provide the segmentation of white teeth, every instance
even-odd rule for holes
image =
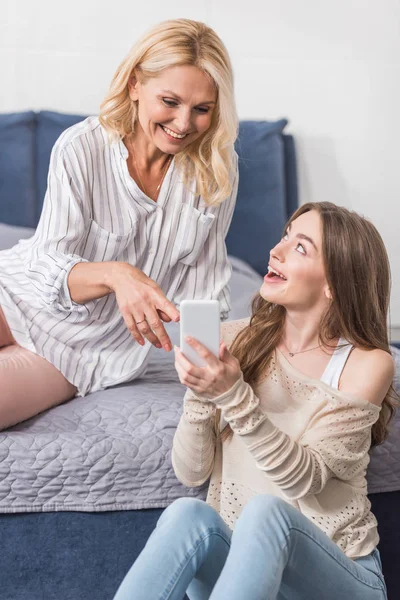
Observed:
[[[272,267],[268,266],[268,272],[272,272],[284,280],[286,280],[286,278],[281,274],[274,270]]]
[[[166,127],[161,125],[161,126],[165,132],[169,134],[171,136],[178,139],[183,139],[188,134],[178,134],[174,132]]]

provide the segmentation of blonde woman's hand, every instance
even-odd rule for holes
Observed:
[[[107,284],[115,294],[117,303],[126,325],[134,338],[139,344],[144,345],[144,337],[157,348],[163,347],[167,352],[172,349],[171,341],[162,322],[179,321],[180,315],[173,303],[168,300],[158,284],[139,269],[127,263],[115,263],[112,273]]]
[[[184,355],[179,348],[175,347],[175,366],[182,384],[198,394],[206,395],[211,400],[228,391],[240,379],[242,375],[239,362],[229,351],[225,344],[221,342],[219,350],[219,357],[217,357],[209,351],[206,347],[196,340],[188,337],[186,340],[191,347],[202,357],[206,364],[204,367],[198,367],[192,364]]]

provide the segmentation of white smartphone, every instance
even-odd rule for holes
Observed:
[[[205,362],[199,355],[185,340],[187,335],[197,340],[216,356],[219,357],[220,331],[220,306],[218,300],[183,300],[180,305],[180,348],[182,352],[189,361],[196,366],[205,366]]]

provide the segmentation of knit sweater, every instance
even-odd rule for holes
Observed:
[[[187,390],[184,401],[184,410],[174,438],[172,460],[176,475],[183,484],[190,487],[199,486],[211,476],[206,502],[216,509],[232,530],[246,502],[258,494],[270,494],[283,498],[318,526],[352,559],[369,554],[378,543],[377,521],[370,510],[371,505],[367,497],[366,469],[368,464],[372,425],[379,419],[380,407],[365,400],[348,395],[298,371],[276,349],[269,363],[266,375],[254,389],[241,378],[229,391],[211,400]],[[248,319],[222,324],[222,337],[228,346],[242,328],[248,324]],[[219,433],[226,421],[234,432],[228,440],[222,442]],[[216,423],[216,409],[221,409],[224,423]]]

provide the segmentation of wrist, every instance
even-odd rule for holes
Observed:
[[[130,267],[129,263],[115,261],[116,262],[112,261],[103,263],[104,267],[103,274],[103,283],[110,291],[115,293],[117,287],[121,280],[126,274]]]
[[[242,372],[237,380],[226,390],[222,393],[210,399],[210,401],[214,403],[218,408],[223,408],[227,404],[231,403],[236,396],[238,391],[244,383]]]

